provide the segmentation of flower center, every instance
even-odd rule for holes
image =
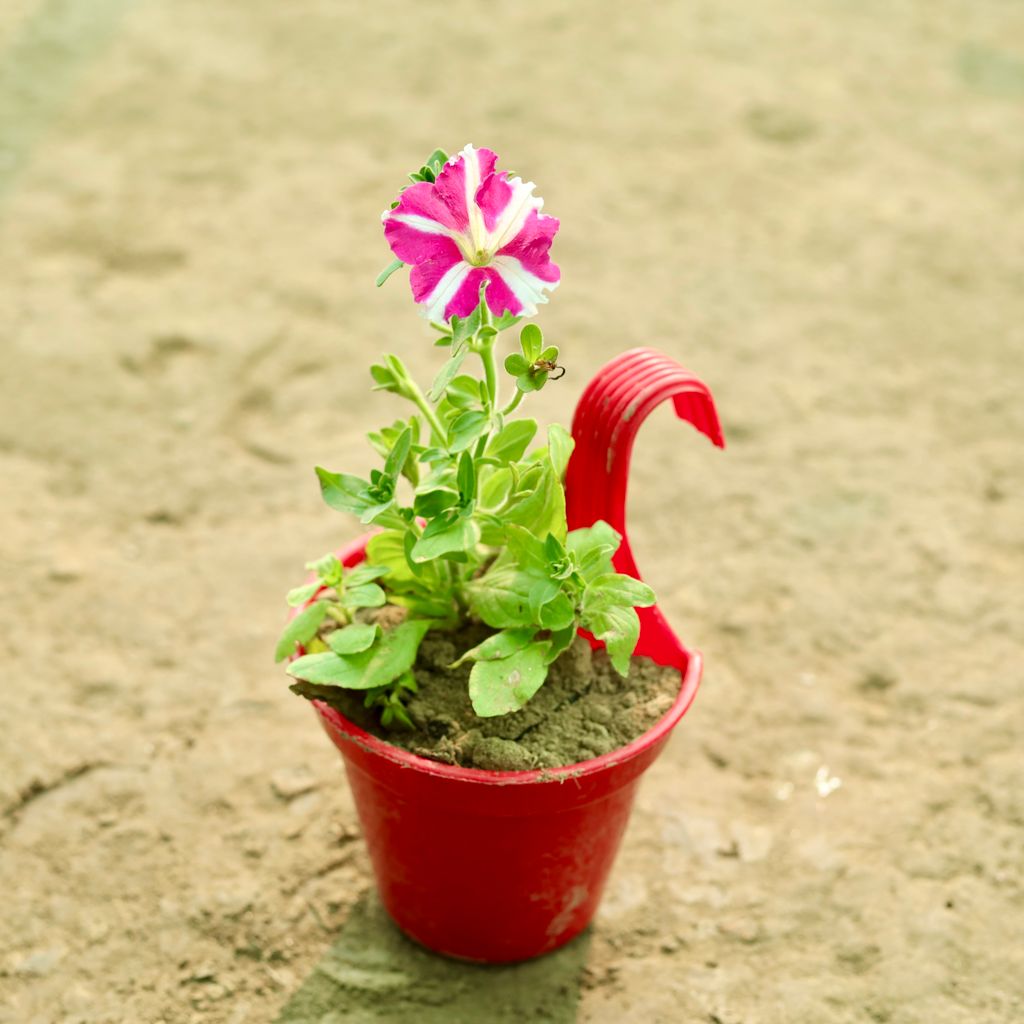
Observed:
[[[479,267],[485,266],[491,261],[491,253],[484,249],[477,249],[475,253],[467,254],[467,260],[472,266]]]

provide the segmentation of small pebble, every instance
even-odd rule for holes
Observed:
[[[27,955],[14,964],[14,973],[23,976],[32,976],[41,977],[49,974],[60,962],[64,956],[64,950],[56,947],[35,952]]]
[[[273,792],[283,800],[290,801],[316,788],[318,784],[316,778],[305,768],[283,768],[274,772],[271,776],[270,782]]]

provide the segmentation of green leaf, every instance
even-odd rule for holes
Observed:
[[[417,448],[420,431],[420,420],[414,415],[407,421],[399,420],[390,426],[377,431],[372,431],[367,434],[368,439],[374,448],[381,456],[386,458],[393,449],[404,430],[408,427],[412,431],[411,442],[411,447],[414,452]],[[402,472],[415,487],[418,482],[418,467],[415,461],[411,459],[406,459]]]
[[[513,315],[510,311],[505,311],[500,317],[493,321],[493,325],[496,330],[500,332],[513,326],[519,322],[521,317]]]
[[[605,643],[610,660],[617,671],[624,677],[628,674],[631,657],[634,651],[639,638],[640,626],[639,618],[634,608],[620,605],[612,605],[598,610],[585,610],[582,621],[584,626],[598,639]]]
[[[596,552],[609,557],[617,551],[621,542],[621,535],[604,520],[597,520],[589,527],[575,529],[567,535],[566,548],[577,557],[578,562],[582,563]]]
[[[540,356],[543,346],[543,336],[539,327],[533,323],[529,323],[523,329],[520,336],[520,342],[523,354],[528,365],[532,365]]]
[[[394,483],[401,474],[410,451],[412,443],[412,430],[411,426],[406,426],[396,440],[387,457],[383,472],[385,477]]]
[[[407,594],[394,594],[391,599],[391,603],[409,610],[410,615],[418,619],[423,618],[428,618],[432,620],[442,620],[447,624],[456,625],[456,614],[454,602],[449,591],[438,590],[430,595],[424,595],[418,592],[411,592]]]
[[[485,450],[485,457],[496,459],[503,463],[513,462],[521,459],[537,431],[537,422],[532,419],[518,419],[508,423],[497,433],[491,437]]]
[[[548,563],[552,566],[566,559],[566,550],[562,544],[554,535],[549,533],[543,543],[543,550],[544,556]]]
[[[396,523],[397,512],[393,511],[395,503],[393,498],[385,501],[370,505],[365,509],[360,517],[360,522],[364,524],[378,523],[382,526],[397,527],[401,521],[399,517]]]
[[[518,390],[524,393],[529,393],[541,390],[547,381],[549,375],[547,371],[531,371],[516,377],[516,386]]]
[[[545,536],[550,532],[560,539],[566,537],[565,498],[562,483],[555,475],[549,461],[531,468],[531,473],[525,476],[521,482],[523,493],[511,502],[501,515],[506,522],[522,525],[537,536]]]
[[[532,586],[529,594],[530,610],[536,621],[541,622],[541,611],[543,607],[560,593],[560,587],[557,581],[541,576]]]
[[[408,387],[410,379],[407,369],[400,358],[392,354],[385,354],[383,364],[373,364],[370,368],[371,375],[375,382],[374,390],[383,390],[390,391],[409,398]]]
[[[386,685],[409,670],[414,663],[420,642],[433,623],[429,620],[407,620],[381,636],[375,645],[359,653],[345,656],[330,653],[310,655],[298,659],[288,667],[288,673],[295,678],[318,685],[364,690]]]
[[[341,598],[343,604],[347,609],[354,610],[360,608],[373,608],[383,606],[386,602],[386,595],[382,588],[374,582],[356,586],[346,585]]]
[[[505,530],[505,538],[508,549],[515,558],[521,568],[525,570],[534,570],[546,577],[546,572],[548,565],[543,542],[529,530],[517,524],[507,524]]]
[[[406,527],[407,520],[404,511],[395,507],[393,502],[377,506],[370,510],[361,517],[360,521],[365,524],[373,524],[382,528],[402,529]]]
[[[656,604],[656,597],[653,590],[647,585],[631,576],[614,572],[599,576],[592,580],[585,589],[583,597],[583,605],[586,610],[595,610],[617,605],[632,607],[646,607]]]
[[[328,586],[334,586],[341,581],[343,568],[337,556],[332,553],[327,554],[305,564],[305,568],[315,572],[321,581]]]
[[[459,502],[459,492],[451,488],[445,487],[436,487],[431,490],[416,494],[413,505],[416,515],[429,519],[433,519],[449,509],[453,508]]]
[[[327,505],[339,511],[360,515],[365,511],[369,504],[366,493],[368,486],[367,481],[351,475],[333,473],[316,466],[316,473],[320,483],[322,496]]]
[[[287,604],[292,607],[297,607],[304,604],[320,590],[323,585],[321,581],[319,579],[302,586],[294,588],[287,593],[286,598]]]
[[[430,464],[449,461],[451,453],[442,448],[433,447],[425,449],[419,456],[419,462]]]
[[[323,686],[341,687],[348,689],[363,689],[364,669],[370,658],[371,652],[367,651],[357,655],[342,656],[329,652],[308,655],[298,658],[288,666],[287,672],[294,678]]]
[[[390,570],[388,566],[363,563],[353,567],[345,572],[344,578],[346,586],[353,587],[374,581],[388,574]]]
[[[395,259],[378,275],[375,282],[377,287],[381,287],[388,279],[391,275],[404,266],[403,261]]]
[[[468,660],[485,661],[506,658],[527,646],[532,641],[536,631],[532,628],[515,628],[500,631],[486,638],[483,642],[468,650],[449,667],[454,668]]]
[[[546,679],[548,670],[546,643],[534,643],[504,659],[475,662],[470,675],[469,691],[474,711],[481,717],[492,717],[520,710],[537,691]]]
[[[537,626],[536,621],[530,609],[530,592],[539,575],[520,570],[515,564],[498,562],[481,577],[466,584],[465,588],[471,609],[475,615],[488,625],[498,629],[521,626]]]
[[[389,576],[389,586],[395,584],[411,580],[413,575],[406,562],[404,551],[404,543],[405,531],[386,530],[371,537],[367,545],[367,558],[373,562],[387,568]]]
[[[483,483],[479,492],[480,503],[487,508],[496,509],[500,507],[508,497],[512,486],[512,473],[506,468],[502,468],[492,472],[486,473],[483,478]]]
[[[557,424],[552,424],[548,429],[548,447],[552,464],[556,476],[560,481],[564,476],[575,442],[571,435],[564,428]]]
[[[457,480],[461,502],[464,506],[472,502],[476,494],[476,473],[473,459],[469,452],[465,451],[460,459],[457,476]]]
[[[464,318],[451,317],[453,344],[458,344],[472,338],[480,327],[483,321],[483,302],[481,301],[469,316]],[[487,286],[482,284],[481,293],[483,293],[483,288]]]
[[[453,453],[460,452],[471,446],[484,430],[488,422],[488,416],[480,411],[468,410],[460,413],[453,421],[449,428],[448,448]]]
[[[425,165],[430,167],[437,175],[448,161],[448,154],[442,149],[438,148],[432,152],[425,162]]]
[[[531,365],[522,355],[515,353],[508,356],[504,362],[504,367],[509,374],[515,377],[528,373]]]
[[[296,644],[303,645],[315,636],[328,611],[328,605],[324,602],[315,602],[304,609],[292,618],[285,627],[281,635],[275,650],[275,661],[279,662],[295,653]]]
[[[576,611],[573,601],[563,592],[559,592],[553,599],[543,605],[540,611],[539,620],[541,627],[554,631],[559,631],[575,625],[576,619]]]
[[[412,552],[418,537],[413,532],[408,532],[404,534],[403,545],[403,551],[406,563],[413,576],[418,579],[422,578],[425,572],[425,567],[413,561]]]
[[[480,528],[471,518],[460,516],[451,522],[438,518],[429,523],[422,536],[417,540],[412,549],[412,560],[417,563],[426,562],[453,552],[465,552],[474,548],[480,539]]]
[[[500,547],[504,541],[504,524],[498,516],[487,512],[481,512],[479,509],[473,514],[481,529],[481,543],[490,547]]]
[[[360,653],[370,648],[376,641],[381,632],[379,626],[362,623],[354,623],[332,632],[327,635],[327,642],[333,652],[339,655],[346,655]]]
[[[552,631],[549,643],[549,650],[547,655],[547,659],[549,664],[558,658],[571,645],[577,634],[575,620],[572,625],[560,630]]]
[[[481,405],[481,399],[480,382],[474,378],[466,375],[462,375],[454,378],[447,386],[446,395],[447,400],[454,407],[462,410]]]
[[[375,384],[373,391],[382,390],[402,394],[404,389],[402,383],[390,367],[379,364],[371,364],[370,372]]]
[[[385,685],[401,676],[411,669],[415,661],[419,646],[425,634],[434,625],[430,619],[408,619],[389,631],[385,632],[375,646],[369,650],[370,658],[365,667],[366,674],[362,688]]]
[[[458,344],[453,344],[453,349],[451,354],[435,377],[427,396],[431,402],[438,402],[450,384],[456,376],[469,351],[469,345],[463,341]]]

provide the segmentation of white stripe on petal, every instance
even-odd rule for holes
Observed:
[[[452,238],[460,238],[460,235],[436,221],[418,214],[400,214],[391,212],[389,219],[404,224],[416,230],[430,234],[445,235]]]
[[[448,304],[459,288],[468,274],[473,268],[464,261],[460,261],[452,266],[440,279],[431,294],[420,303],[420,312],[427,319],[432,321],[441,322],[445,320],[444,312]]]
[[[513,190],[509,202],[488,238],[485,247],[489,252],[496,252],[515,237],[523,227],[531,209],[541,210],[544,200],[531,194],[536,185],[532,182],[523,182],[519,177],[506,180]]]
[[[486,233],[482,212],[476,203],[476,193],[480,186],[481,182],[479,153],[472,144],[467,144],[460,154],[464,159],[464,178],[466,205],[469,222],[469,234],[474,252],[484,248]]]
[[[544,290],[550,291],[557,287],[559,282],[546,282],[529,272],[516,257],[506,255],[495,257],[489,265],[499,272],[506,283],[524,307],[520,315],[531,316],[536,314],[538,304],[546,303],[549,299]]]

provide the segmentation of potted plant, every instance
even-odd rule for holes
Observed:
[[[408,264],[412,292],[445,355],[429,389],[422,388],[395,354],[370,368],[375,387],[412,403],[410,414],[368,435],[383,462],[367,479],[317,468],[325,503],[356,518],[372,532],[308,565],[314,577],[288,594],[292,614],[277,647],[296,693],[311,700],[326,731],[343,755],[385,908],[408,935],[439,953],[486,962],[518,961],[559,947],[586,926],[595,910],[629,814],[636,784],[689,706],[701,677],[701,658],[681,645],[656,609],[654,592],[641,581],[624,535],[626,485],[631,447],[639,425],[655,405],[671,397],[677,412],[721,447],[721,432],[708,388],[668,358],[647,348],[627,352],[604,368],[582,395],[570,432],[553,425],[539,443],[537,422],[521,415],[521,403],[562,375],[559,352],[532,322],[519,327],[516,349],[500,360],[507,336],[544,301],[561,276],[548,255],[559,221],[543,214],[532,184],[497,170],[494,152],[468,146],[454,158],[435,150],[383,215],[384,234],[396,258],[377,283]]]

